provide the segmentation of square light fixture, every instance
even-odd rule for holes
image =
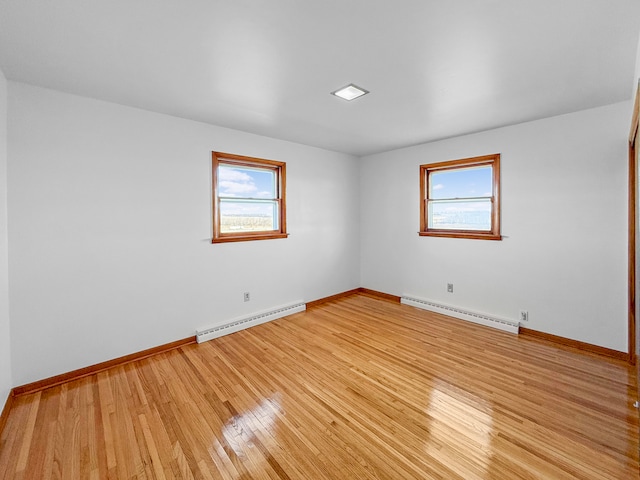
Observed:
[[[331,93],[336,96],[348,101],[358,98],[370,92],[366,90],[353,84],[350,84],[337,90]]]

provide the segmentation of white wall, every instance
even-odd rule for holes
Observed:
[[[627,352],[627,183],[627,140],[631,110],[630,101],[609,106],[365,157],[361,164],[361,283],[363,287],[398,295],[405,293],[515,320],[521,308],[529,311],[529,328]],[[419,237],[419,164],[433,162],[501,152],[502,194],[502,241],[492,241]],[[454,282],[454,294],[446,293],[446,282]]]
[[[0,73],[0,411],[12,387],[10,337],[9,303],[8,288],[8,254],[7,231],[7,82],[1,70]]]
[[[198,328],[300,299],[308,301],[359,287],[359,222],[358,161],[355,157],[25,85],[9,82],[8,162],[11,326],[14,383],[19,385],[189,336]],[[288,239],[211,245],[211,150],[287,161]],[[243,303],[244,291],[251,291],[251,302]]]
[[[196,328],[299,299],[312,300],[361,286],[398,295],[408,293],[514,319],[521,308],[531,313],[528,327],[626,352],[626,143],[631,107],[629,102],[357,159],[350,156],[20,84],[8,82],[8,142],[0,123],[0,176],[4,176],[2,146],[7,144],[10,258],[11,352],[0,343],[0,394],[19,385],[192,335]],[[502,153],[503,241],[498,242],[418,237],[418,164],[497,152]],[[289,239],[210,245],[210,153],[211,149],[287,161]],[[8,320],[5,277],[0,276],[0,342],[9,342]],[[0,203],[0,260],[7,259],[5,210]],[[0,82],[0,122],[7,120],[2,91],[6,82]],[[455,294],[446,294],[446,282],[455,283]],[[4,201],[5,181],[0,178],[0,202]],[[242,302],[243,291],[251,291],[252,302]]]
[[[631,98],[635,100],[635,97],[638,90],[638,83],[640,79],[640,41],[639,39],[637,50],[635,68],[634,81],[632,87]]]

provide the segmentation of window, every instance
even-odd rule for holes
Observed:
[[[421,165],[420,170],[421,214],[419,235],[477,239],[501,240],[500,227],[500,154],[499,154]]]
[[[269,239],[287,237],[286,227],[285,182],[286,164],[282,162],[216,152],[212,152],[213,202],[213,243]]]

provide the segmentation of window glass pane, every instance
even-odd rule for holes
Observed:
[[[218,196],[223,197],[266,198],[272,199],[276,198],[276,175],[274,170],[268,169],[261,169],[230,165],[220,165],[218,169]]]
[[[482,166],[480,167],[475,167],[454,169],[440,172],[436,171],[429,173],[429,198],[433,199],[481,197],[488,197],[492,196],[492,166]]]
[[[278,230],[279,226],[278,211],[278,202],[267,200],[232,200],[220,199],[220,225],[222,233],[246,232],[269,231]]]
[[[452,229],[459,230],[491,231],[491,201],[485,200],[477,201],[432,201],[428,202],[428,228],[448,230]]]

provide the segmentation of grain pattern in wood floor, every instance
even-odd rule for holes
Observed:
[[[357,293],[312,309],[199,345],[191,345],[48,389],[16,398],[0,438],[0,479],[532,479],[638,479],[638,419],[633,404],[635,384],[633,369],[624,363],[558,347]]]

